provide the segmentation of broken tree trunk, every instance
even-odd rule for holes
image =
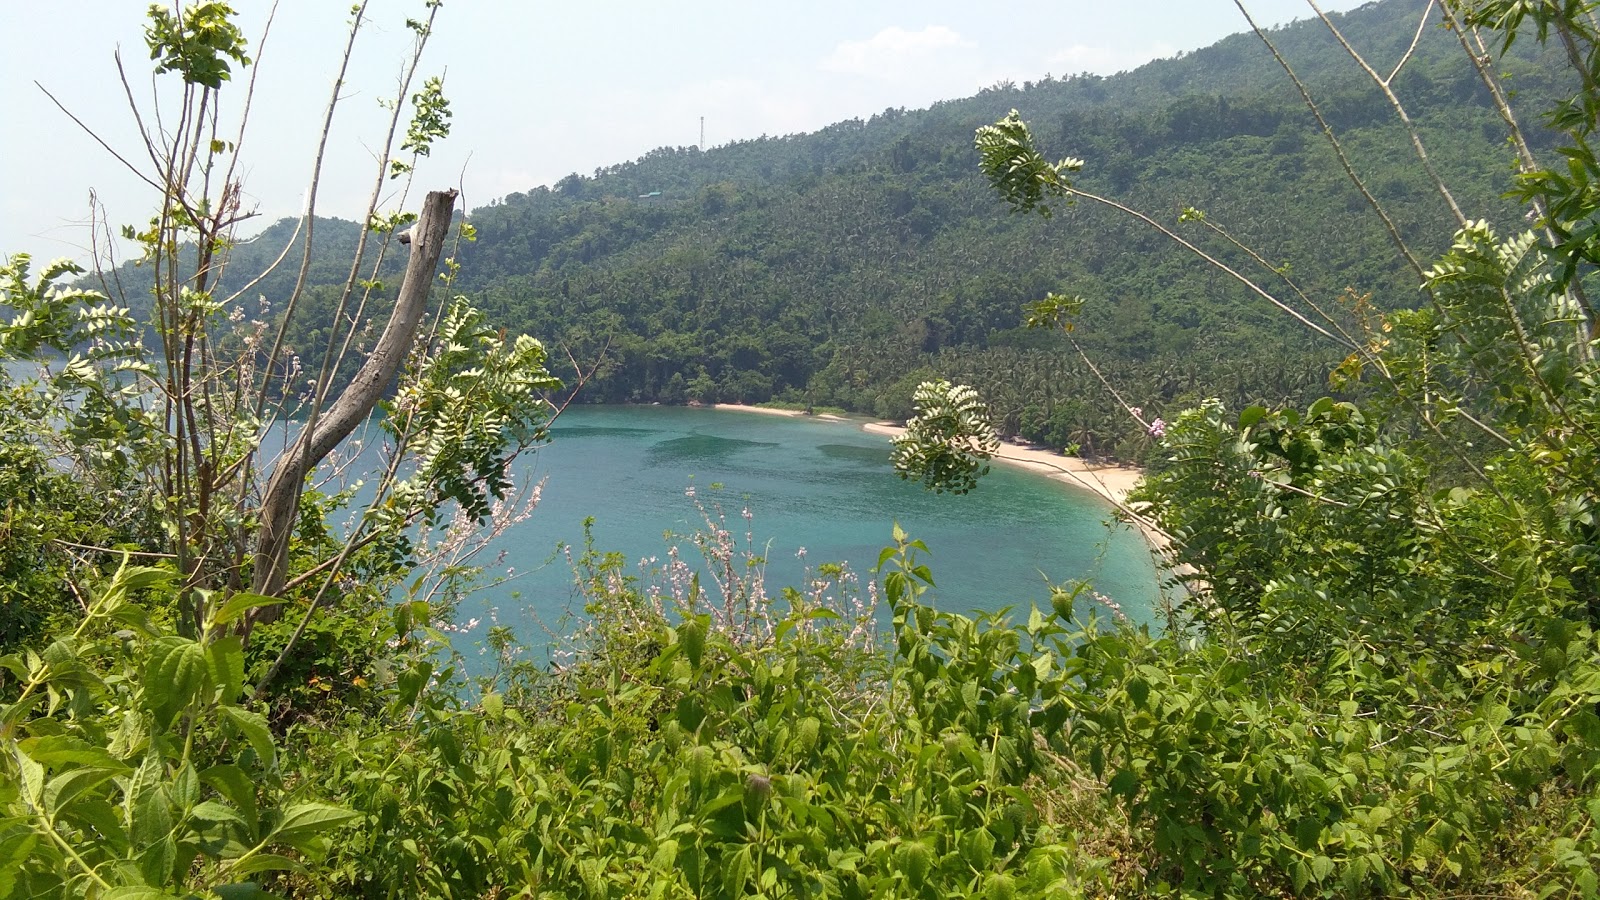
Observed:
[[[429,192],[410,240],[410,255],[401,287],[388,322],[375,347],[351,381],[328,408],[309,422],[291,446],[279,457],[262,497],[252,585],[253,592],[270,597],[280,594],[286,581],[289,544],[298,516],[300,499],[307,475],[369,416],[383,394],[390,387],[412,348],[425,311],[442,249],[451,223],[456,191]]]

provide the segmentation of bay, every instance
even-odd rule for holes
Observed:
[[[621,553],[633,575],[641,572],[640,561],[665,560],[674,542],[687,562],[700,561],[687,536],[706,527],[697,502],[765,559],[765,582],[770,594],[801,583],[808,566],[843,561],[866,582],[896,523],[927,545],[936,587],[930,598],[936,606],[961,612],[1048,604],[1049,585],[1088,580],[1135,622],[1151,622],[1159,598],[1157,570],[1142,535],[1113,519],[1110,507],[1095,495],[1029,471],[999,465],[968,495],[935,495],[897,477],[888,463],[889,439],[862,431],[860,423],[699,408],[644,406],[573,406],[554,423],[551,443],[519,459],[518,477],[542,482],[538,507],[495,541],[478,560],[490,574],[511,571],[512,579],[474,593],[460,606],[458,621],[480,620],[480,627],[455,643],[468,645],[489,621],[510,626],[531,650],[539,648],[545,635],[565,632],[582,606],[562,544],[582,551],[585,521],[591,519],[594,549]]]

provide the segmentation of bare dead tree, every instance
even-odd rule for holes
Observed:
[[[372,352],[344,390],[315,423],[309,423],[276,463],[261,501],[259,530],[254,555],[253,592],[269,596],[278,595],[285,583],[289,541],[298,512],[305,477],[370,414],[385,391],[393,383],[415,342],[451,221],[456,195],[454,190],[429,192],[410,243],[410,255],[402,285],[385,329]]]

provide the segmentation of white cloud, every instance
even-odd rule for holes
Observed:
[[[830,72],[886,78],[896,78],[912,68],[925,63],[931,57],[946,49],[972,47],[972,43],[947,26],[931,25],[917,31],[909,31],[894,25],[863,41],[845,41],[836,46],[831,54],[819,62],[819,68]]]

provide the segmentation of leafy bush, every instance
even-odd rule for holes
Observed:
[[[286,783],[278,749],[264,717],[240,704],[244,683],[244,647],[233,626],[266,599],[242,594],[216,609],[195,640],[159,628],[133,600],[137,593],[173,591],[170,571],[125,565],[99,590],[74,632],[61,635],[42,651],[0,658],[8,678],[0,711],[0,776],[0,896],[51,897],[261,896],[260,876],[301,870],[327,852],[329,834],[356,819],[354,814],[330,804],[298,798]]]

